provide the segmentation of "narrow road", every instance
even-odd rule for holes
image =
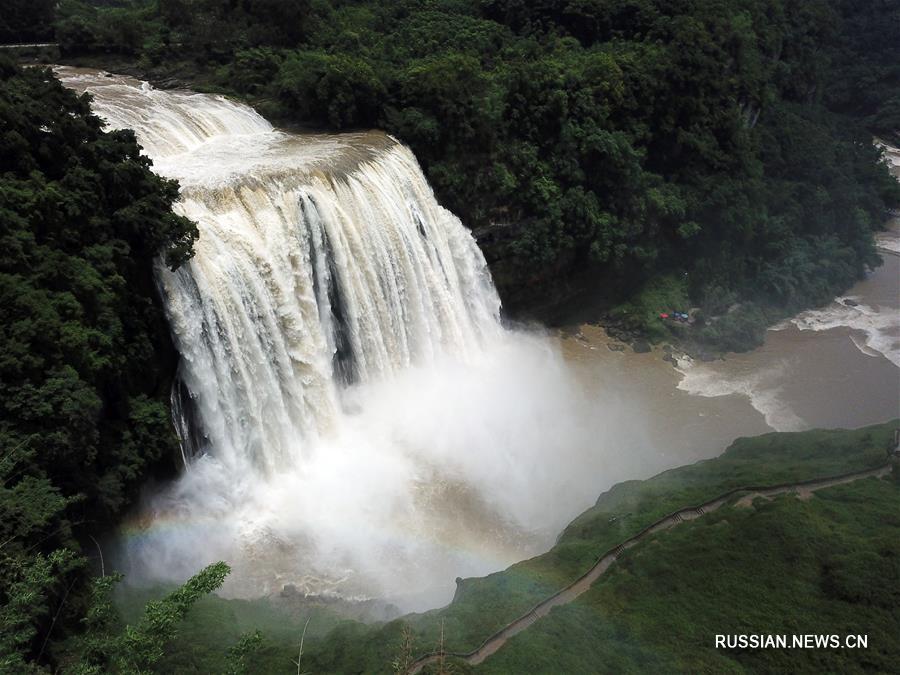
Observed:
[[[736,494],[743,492],[749,493],[734,505],[748,508],[756,498],[770,499],[780,494],[795,493],[802,498],[808,498],[813,492],[871,477],[880,478],[890,473],[892,465],[888,463],[878,468],[810,481],[767,487],[747,487],[734,489],[701,505],[680,510],[662,518],[604,554],[588,571],[565,588],[541,602],[528,612],[510,623],[490,637],[471,653],[446,653],[445,656],[452,656],[463,660],[470,665],[478,665],[500,649],[510,638],[524,630],[548,614],[554,607],[570,603],[590,588],[596,580],[606,572],[623,551],[635,545],[650,535],[668,529],[686,521],[693,520],[718,509],[729,501]],[[439,654],[433,653],[421,657],[412,663],[407,673],[411,675],[418,673],[426,666],[438,662]]]

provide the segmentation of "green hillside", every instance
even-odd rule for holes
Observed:
[[[851,672],[863,669],[890,673],[900,658],[897,637],[900,619],[895,609],[900,599],[900,487],[897,481],[868,479],[818,492],[808,502],[789,495],[771,501],[759,500],[751,507],[724,509],[673,529],[625,553],[600,582],[570,605],[558,608],[527,631],[515,637],[475,672],[504,673],[691,672]],[[807,634],[868,635],[868,649],[783,650],[715,649],[716,634]]]

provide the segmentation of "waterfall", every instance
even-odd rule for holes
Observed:
[[[244,456],[269,472],[301,460],[304,441],[328,430],[340,405],[339,388],[376,379],[448,352],[465,356],[499,331],[499,303],[481,253],[460,221],[437,204],[411,152],[394,142],[339,175],[308,172],[307,166],[278,167],[274,177],[260,170],[212,184],[188,183],[177,209],[198,223],[202,233],[193,261],[175,273],[159,269],[172,329],[183,360],[182,376],[196,402],[213,451],[235,464]]]
[[[233,568],[223,592],[248,598],[278,592],[287,583],[306,593],[386,598],[406,609],[424,609],[451,598],[456,577],[488,573],[545,549],[562,526],[597,496],[599,475],[610,473],[599,441],[623,430],[609,445],[633,460],[640,454],[621,449],[633,426],[612,401],[600,408],[587,398],[560,355],[557,343],[543,334],[503,329],[499,319],[500,304],[482,254],[460,220],[438,204],[412,152],[386,133],[295,134],[275,129],[249,107],[220,96],[154,89],[136,80],[89,70],[58,68],[66,85],[93,94],[93,109],[113,128],[132,128],[157,172],[180,181],[177,211],[198,223],[200,234],[192,260],[174,273],[158,264],[157,278],[181,361],[171,403],[187,469],[175,482],[147,488],[138,508],[120,529],[118,564],[132,580],[181,581],[209,562],[225,559]]]
[[[183,192],[175,209],[198,223],[201,234],[192,261],[174,273],[159,264],[158,275],[175,341],[182,360],[174,397],[175,413],[187,460],[202,447],[234,467],[248,463],[267,473],[302,461],[305,445],[331,428],[341,406],[341,387],[383,377],[449,352],[465,358],[499,331],[499,301],[481,252],[459,219],[438,204],[411,151],[381,133],[303,137],[279,132],[250,108],[220,96],[160,91],[132,81],[62,71],[67,81],[91,90],[94,108],[113,128],[131,128],[159,173],[180,180]]]

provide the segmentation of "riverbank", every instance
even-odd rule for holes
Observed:
[[[635,351],[631,345],[609,335],[603,326],[584,322],[559,332],[560,348],[582,385],[586,400],[601,399],[613,384],[618,395],[642,411],[642,430],[651,446],[661,449],[655,465],[655,470],[709,457],[738,437],[758,434],[773,430],[792,431],[818,427],[859,427],[893,418],[900,409],[900,267],[900,257],[889,250],[900,242],[900,224],[896,224],[880,238],[884,264],[841,296],[820,309],[804,311],[768,330],[762,347],[740,354],[727,354],[709,361],[691,357],[678,349],[658,345],[643,354]]]
[[[747,352],[762,346],[768,335],[791,321],[792,316],[834,312],[836,303],[858,315],[865,310],[853,311],[876,286],[874,302],[900,311],[900,300],[896,291],[900,281],[900,214],[895,212],[888,217],[883,228],[873,236],[881,264],[867,270],[864,277],[851,286],[835,290],[835,299],[815,307],[748,306],[734,303],[718,316],[703,317],[696,306],[692,308],[682,279],[652,280],[628,302],[614,307],[602,299],[598,302],[583,294],[559,307],[548,317],[550,324],[561,328],[564,334],[578,335],[585,324],[602,327],[610,338],[621,345],[614,347],[620,351],[628,347],[637,352],[648,352],[651,345],[662,350],[672,364],[722,360],[728,352]],[[900,181],[900,150],[876,136],[872,142],[882,150],[891,174]],[[717,323],[728,326],[718,339],[710,339],[708,326]],[[867,319],[847,317],[849,328],[866,330]],[[687,314],[690,320],[679,318],[676,313]]]
[[[608,299],[593,299],[583,294],[543,313],[545,323],[559,329],[563,335],[579,336],[586,325],[602,328],[616,351],[629,350],[639,353],[662,350],[665,359],[673,364],[686,357],[693,361],[709,362],[723,359],[728,354],[747,352],[762,346],[769,331],[774,330],[798,314],[827,311],[836,302],[851,308],[858,307],[859,288],[868,284],[874,278],[897,277],[895,259],[900,253],[900,216],[892,216],[875,236],[875,246],[882,260],[880,264],[867,270],[864,277],[851,286],[837,290],[835,299],[812,307],[797,306],[792,308],[750,303],[734,303],[720,315],[706,316],[700,307],[692,306],[686,289],[669,275],[650,280],[630,300],[613,306]]]

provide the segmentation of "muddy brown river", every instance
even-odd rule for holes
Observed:
[[[613,380],[624,396],[631,397],[645,412],[647,438],[659,448],[658,465],[673,466],[715,455],[737,437],[773,431],[789,431],[813,428],[858,427],[893,419],[900,415],[900,219],[877,238],[884,263],[828,306],[803,313],[770,329],[761,348],[708,363],[680,359],[677,368],[662,360],[662,350],[640,355],[627,348],[619,353],[608,348],[616,342],[606,336],[604,329],[590,325],[581,326],[581,335],[560,338],[566,358],[577,370],[589,397]]]

